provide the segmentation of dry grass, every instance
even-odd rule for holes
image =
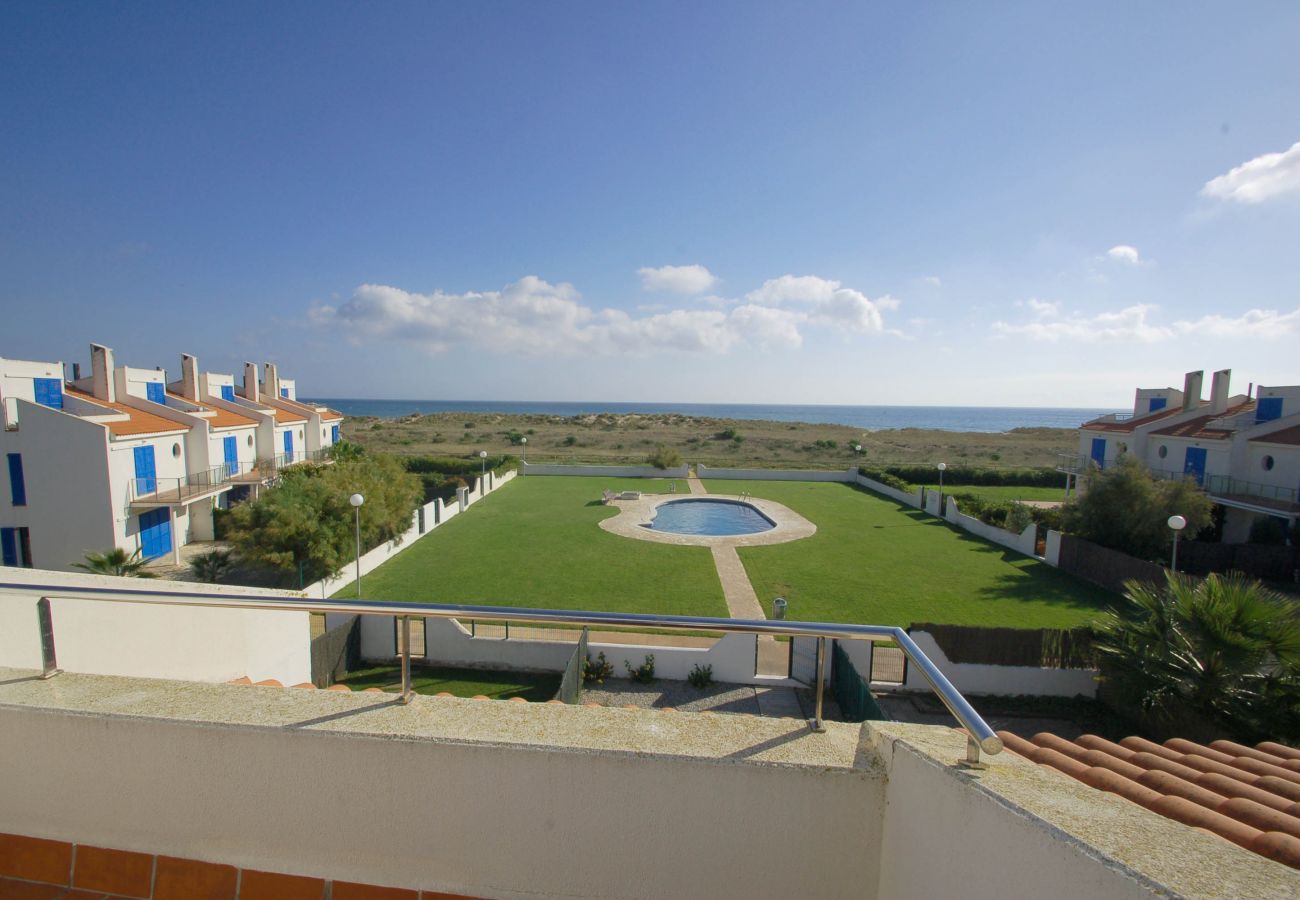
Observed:
[[[362,417],[345,420],[343,436],[375,450],[411,455],[467,456],[478,451],[519,453],[518,436],[527,436],[527,457],[530,462],[599,463],[642,463],[659,444],[678,450],[684,461],[715,466],[753,466],[775,468],[845,468],[860,463],[871,464],[944,462],[995,467],[1054,466],[1057,454],[1073,452],[1077,447],[1077,432],[1069,429],[1020,429],[998,434],[909,429],[867,431],[840,425],[721,419],[667,414],[614,414],[571,416],[465,413],[443,413],[390,420]],[[864,447],[860,456],[852,448],[856,443]]]

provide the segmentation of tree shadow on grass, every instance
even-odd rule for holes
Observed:
[[[1043,565],[1020,569],[1018,574],[1008,573],[994,577],[994,581],[974,590],[973,595],[981,599],[1042,602],[1074,611],[1100,612],[1116,600],[1114,594]]]

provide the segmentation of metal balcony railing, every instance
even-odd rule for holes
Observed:
[[[288,466],[301,463],[312,463],[317,464],[330,462],[332,458],[327,448],[317,450],[306,450],[280,454],[276,455],[273,462],[274,468],[279,469]]]
[[[129,484],[130,502],[172,503],[184,502],[204,494],[213,492],[228,484],[235,473],[235,467],[223,465],[178,477],[154,476],[131,478]]]
[[[980,752],[995,755],[1003,749],[1002,741],[902,627],[722,618],[484,606],[356,600],[315,600],[307,598],[238,596],[197,591],[160,593],[137,587],[70,587],[66,585],[0,581],[0,591],[40,596],[37,605],[42,643],[43,677],[59,675],[49,600],[70,599],[206,608],[248,609],[395,616],[401,624],[402,703],[409,703],[412,697],[410,670],[410,619],[484,619],[597,628],[648,628],[690,632],[729,633],[815,638],[819,641],[814,718],[808,722],[814,731],[821,730],[828,639],[894,642],[967,733],[966,766],[980,767]]]

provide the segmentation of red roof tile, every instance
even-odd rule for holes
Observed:
[[[1182,407],[1172,407],[1141,417],[1115,422],[1102,422],[1088,423],[1081,426],[1083,430],[1129,433],[1136,427],[1161,420],[1183,412]]]
[[[217,428],[226,427],[253,426],[257,424],[255,420],[227,410],[210,406],[168,392],[168,396],[180,401],[191,405],[201,410],[213,412],[213,416],[206,418],[210,425]]]
[[[1072,742],[1050,733],[1039,733],[1030,742],[1008,732],[999,732],[1007,750],[1056,770],[1095,788],[1121,796],[1163,816],[1232,841],[1246,849],[1295,868],[1300,868],[1300,750],[1269,741],[1252,747],[1221,739],[1208,746],[1173,738],[1162,745],[1137,737],[1126,738],[1118,744],[1094,735],[1085,735]]]
[[[1296,425],[1288,428],[1280,430],[1261,436],[1250,439],[1253,442],[1270,443],[1289,445],[1300,445],[1300,425]]]
[[[146,434],[180,432],[189,430],[186,425],[118,403],[101,400],[69,385],[65,387],[65,393],[75,396],[81,400],[103,407],[106,414],[119,413],[130,417],[128,421],[108,422],[103,424],[114,437],[122,437]]]
[[[1254,408],[1254,401],[1249,401],[1227,408],[1224,412],[1205,415],[1152,432],[1157,435],[1207,439],[1229,439],[1234,432],[1228,429],[1207,428],[1207,425],[1212,421],[1246,412]]]

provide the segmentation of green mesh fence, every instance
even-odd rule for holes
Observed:
[[[869,720],[884,720],[888,718],[868,689],[868,684],[860,675],[847,655],[841,647],[839,641],[835,641],[832,654],[832,675],[831,679],[832,691],[845,721],[858,722]]]
[[[584,627],[579,638],[577,645],[564,671],[560,685],[555,698],[567,704],[575,704],[579,702],[583,686],[583,670],[587,657],[588,629]]]

